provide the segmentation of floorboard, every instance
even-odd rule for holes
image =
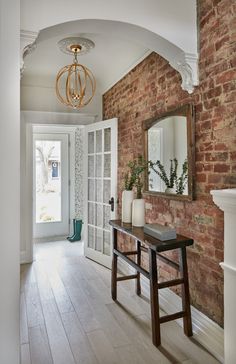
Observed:
[[[45,325],[43,324],[44,325],[36,326],[34,327],[29,329],[30,346],[30,350],[31,354],[32,364],[52,364],[53,362],[50,347],[49,345],[47,333]]]
[[[146,297],[138,297],[135,293],[134,281],[118,282],[118,302],[111,300],[110,291],[111,272],[107,269],[88,259],[83,256],[83,243],[77,243],[71,244],[66,241],[43,243],[35,244],[36,258],[33,264],[29,264],[21,266],[21,364],[166,364],[173,363],[186,364],[215,364],[219,362],[199,345],[184,335],[182,329],[174,322],[167,323],[162,325],[162,345],[158,349],[152,345],[151,336],[150,305]]]

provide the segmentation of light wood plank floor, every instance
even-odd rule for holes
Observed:
[[[36,261],[32,264],[22,266],[21,279],[21,364],[165,364],[170,363],[199,364],[214,364],[219,362],[192,340],[185,337],[180,327],[174,321],[162,325],[162,345],[159,350],[153,346],[151,340],[150,310],[147,298],[135,296],[134,282],[120,282],[118,289],[118,302],[114,303],[110,296],[110,271],[84,257],[82,243],[71,244],[66,241],[36,244]]]

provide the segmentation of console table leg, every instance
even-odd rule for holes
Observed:
[[[183,319],[184,327],[184,332],[186,336],[191,336],[193,335],[192,328],[191,314],[190,299],[189,289],[188,272],[187,264],[186,247],[184,247],[180,249],[180,271],[184,280],[184,284],[182,284],[182,303],[183,311],[187,312],[186,313],[186,317],[185,315]]]
[[[137,295],[141,295],[141,287],[140,276],[140,272],[137,271],[136,289],[136,293]],[[141,245],[140,241],[137,240],[137,263],[140,267],[141,263]]]
[[[111,291],[112,299],[115,300],[117,299],[117,262],[118,256],[114,253],[114,249],[117,249],[117,230],[113,228],[113,247],[112,252],[113,250],[112,265],[111,283]]]
[[[157,267],[156,257],[156,253],[153,249],[149,249],[149,263],[150,285],[150,302],[151,306],[152,328],[152,338],[153,344],[158,347],[161,343],[160,325],[159,308],[158,286]]]

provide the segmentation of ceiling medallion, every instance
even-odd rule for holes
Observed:
[[[89,52],[96,45],[90,40],[85,38],[77,37],[73,37],[69,38],[65,38],[58,42],[58,46],[63,53],[70,54],[74,56],[73,63],[65,66],[58,72],[56,80],[56,93],[59,100],[65,105],[71,107],[75,109],[79,109],[87,105],[92,99],[95,93],[96,85],[95,77],[92,73],[87,67],[83,65],[78,62],[78,56]]]

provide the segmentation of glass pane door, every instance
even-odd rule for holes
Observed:
[[[111,228],[109,224],[109,220],[115,217],[114,209],[112,212],[111,206],[109,202],[112,196],[114,199],[116,192],[116,143],[112,144],[112,126],[109,126],[109,121],[107,122],[101,122],[103,127],[99,127],[99,123],[94,124],[94,130],[90,130],[87,135],[88,145],[88,199],[87,214],[88,218],[87,231],[87,244],[88,250],[86,255],[99,262],[105,265],[111,265],[105,263],[111,261]],[[113,139],[117,133],[114,132]]]

